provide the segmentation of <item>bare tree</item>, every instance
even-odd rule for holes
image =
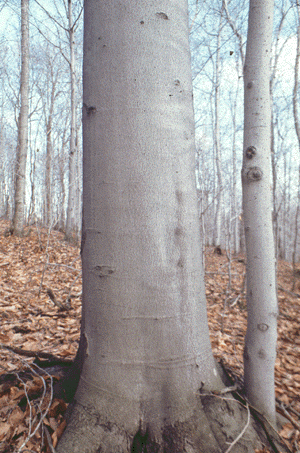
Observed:
[[[81,0],[63,0],[61,3],[56,0],[52,1],[56,12],[53,14],[48,8],[46,9],[40,1],[35,0],[41,9],[51,20],[56,27],[57,33],[60,39],[57,43],[46,38],[54,47],[58,48],[68,65],[70,77],[70,125],[69,148],[68,196],[65,238],[69,240],[77,239],[80,221],[78,218],[78,212],[81,212],[81,205],[78,209],[78,202],[82,200],[78,195],[78,187],[82,188],[79,182],[77,167],[78,157],[78,148],[76,142],[77,125],[76,122],[78,103],[76,99],[76,66],[75,49],[76,45],[75,40],[75,33],[78,28],[83,9]],[[64,41],[60,34],[62,29],[67,34],[68,50],[63,49],[62,43]]]
[[[55,57],[51,59],[48,54],[48,61],[46,62],[47,72],[47,87],[48,93],[46,93],[47,99],[46,106],[44,103],[44,111],[46,126],[46,154],[45,177],[45,194],[44,221],[47,226],[52,223],[52,202],[53,194],[51,181],[52,179],[52,165],[53,155],[52,132],[55,101],[57,97],[60,93],[57,89],[60,73],[60,68],[55,66]]]
[[[299,72],[300,50],[300,6],[297,1],[294,8],[296,8],[297,38],[296,53],[294,71],[293,103],[294,125],[298,143],[298,147],[300,151],[300,129],[299,118],[298,101],[299,79]],[[299,232],[298,231],[300,208],[300,167],[299,165],[298,182],[298,193],[296,209],[295,218],[295,231],[293,245],[292,261],[294,274],[295,275],[296,266],[297,258],[297,248]],[[295,284],[295,280],[294,278],[293,287],[293,291]]]
[[[29,74],[29,0],[21,0],[21,67],[20,90],[21,103],[18,121],[18,139],[15,170],[15,189],[14,212],[12,224],[12,230],[14,234],[18,236],[22,235],[25,221],[25,201],[26,179],[26,165],[28,142],[28,110]]]
[[[65,235],[67,240],[71,240],[75,232],[76,220],[76,163],[77,159],[76,134],[76,103],[75,94],[76,84],[75,61],[75,29],[77,20],[73,21],[72,6],[72,0],[68,0],[68,32],[69,36],[70,58],[69,62],[70,68],[70,82],[71,90],[70,92],[71,106],[70,142],[69,161],[69,184],[68,201],[66,225],[66,230]]]
[[[221,35],[223,23],[223,7],[220,13],[218,30],[217,35],[217,43],[215,67],[214,94],[214,147],[216,167],[217,184],[216,208],[214,234],[213,245],[218,247],[221,246],[222,217],[223,211],[223,186],[221,153],[220,134],[220,63],[220,55]]]

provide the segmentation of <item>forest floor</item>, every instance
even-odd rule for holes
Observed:
[[[60,378],[55,372],[50,373],[42,370],[41,360],[56,357],[66,361],[74,359],[79,339],[81,304],[81,264],[79,247],[65,243],[62,233],[34,227],[26,229],[27,236],[22,238],[3,235],[9,224],[0,220],[0,317],[1,321],[0,338],[0,453],[17,452],[41,452],[52,453],[65,427],[64,413],[67,407],[66,402],[52,397],[53,383]],[[205,274],[210,334],[214,353],[217,359],[221,359],[226,368],[242,380],[243,360],[243,343],[246,330],[245,261],[243,255],[230,257],[223,251],[221,255],[215,253],[213,247],[205,250]],[[300,449],[300,272],[293,273],[291,264],[280,260],[278,266],[278,292],[279,304],[277,360],[275,373],[276,385],[277,410],[289,420],[279,433],[294,453]]]

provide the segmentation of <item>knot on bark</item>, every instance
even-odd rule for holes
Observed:
[[[251,159],[255,156],[256,152],[256,148],[253,146],[249,146],[246,150],[246,158]]]
[[[243,169],[243,176],[247,181],[252,182],[258,181],[262,179],[263,175],[263,172],[259,167],[255,166],[254,167],[246,168]]]

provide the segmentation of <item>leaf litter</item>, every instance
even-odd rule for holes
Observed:
[[[58,359],[67,363],[74,359],[79,342],[81,307],[81,264],[79,247],[65,243],[63,233],[34,226],[26,229],[26,235],[22,238],[3,235],[9,226],[8,222],[0,220],[0,317],[1,321],[0,340],[0,453],[6,453],[27,451],[53,453],[66,425],[64,414],[68,405],[65,401],[53,397],[53,384],[61,378],[55,369],[41,369],[36,363],[36,359]],[[213,248],[205,248],[205,275],[210,335],[214,355],[242,383],[243,345],[246,328],[245,261],[244,255],[230,256],[224,252],[216,254]],[[291,450],[296,453],[300,447],[300,273],[293,273],[291,263],[278,261],[278,295],[279,307],[277,355],[275,373],[277,411],[289,420],[283,425],[280,434]],[[255,450],[260,453],[268,450]]]

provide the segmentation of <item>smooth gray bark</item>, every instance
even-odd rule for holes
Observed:
[[[276,354],[277,324],[277,317],[278,313],[276,287],[275,253],[272,223],[272,199],[270,170],[271,166],[271,111],[269,86],[270,78],[270,59],[273,17],[273,1],[250,0],[248,35],[244,76],[245,104],[244,116],[244,154],[242,174],[243,192],[243,203],[247,258],[247,297],[248,321],[244,353],[245,381],[246,391],[250,403],[269,419],[270,423],[275,424],[275,403],[274,370]]]
[[[158,446],[162,445],[164,428],[171,425],[176,434],[176,426],[192,419],[199,406],[196,395],[202,384],[206,390],[222,388],[212,354],[208,331],[195,181],[195,151],[187,4],[185,0],[161,2],[159,8],[150,0],[121,4],[115,0],[85,2],[84,66],[83,73],[83,201],[84,205],[82,247],[83,276],[82,349],[85,344],[85,357],[71,420],[58,448],[58,452],[130,452],[138,431],[143,438],[149,434]],[[199,446],[189,447],[189,452],[200,451]]]
[[[72,15],[72,0],[68,0],[68,23],[69,27],[68,31],[69,35],[70,57],[69,68],[70,66],[70,88],[71,114],[70,137],[69,164],[69,175],[68,200],[66,226],[66,237],[68,240],[72,239],[75,231],[76,198],[76,155],[77,151],[76,142],[76,107],[75,94],[76,84],[75,61],[75,33]]]
[[[214,105],[215,109],[214,114],[215,115],[214,122],[214,145],[217,181],[217,189],[215,221],[213,246],[221,246],[221,236],[222,222],[223,204],[222,169],[220,135],[220,51],[223,16],[223,7],[220,13],[219,24],[217,39],[216,61],[215,66],[214,96]]]
[[[300,149],[300,126],[299,122],[298,99],[299,77],[300,44],[300,7],[297,3],[297,20],[298,24],[297,29],[297,42],[295,63],[294,74],[293,100],[293,110],[295,131],[297,136],[299,151]],[[295,233],[293,243],[293,251],[292,255],[293,269],[294,272],[296,268],[297,254],[298,230],[298,226],[300,207],[300,166],[299,168],[298,177],[299,175],[298,184],[298,196],[296,213],[295,218]],[[294,283],[293,288],[294,290]]]
[[[293,99],[293,106],[294,122],[295,130],[298,142],[299,148],[300,150],[300,126],[299,121],[298,102],[298,98],[299,76],[299,71],[300,49],[300,7],[297,2],[297,24],[297,39],[296,54],[294,72],[294,76]]]
[[[46,225],[51,225],[52,221],[52,187],[51,183],[52,175],[52,161],[53,157],[52,140],[52,130],[53,114],[55,99],[55,94],[57,79],[53,75],[53,68],[50,68],[51,76],[51,84],[50,103],[49,107],[48,118],[46,115],[46,157],[45,180],[45,200],[44,217],[44,221]]]
[[[19,236],[23,234],[23,230],[25,221],[25,206],[26,172],[26,165],[28,142],[28,113],[29,69],[29,0],[21,0],[21,66],[20,89],[20,97],[21,103],[18,121],[18,138],[15,171],[15,189],[14,212],[12,224],[12,229],[15,235]]]

